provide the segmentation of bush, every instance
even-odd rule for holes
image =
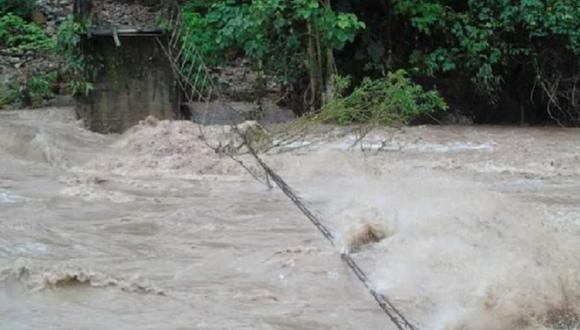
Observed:
[[[31,17],[35,6],[35,0],[0,0],[0,15],[4,15],[10,13],[23,18],[27,19]]]
[[[321,112],[315,116],[317,120],[345,125],[353,123],[367,123],[379,125],[404,125],[420,116],[426,115],[434,112],[447,110],[447,105],[435,90],[425,92],[421,86],[412,82],[404,69],[392,73],[388,73],[387,77],[374,80],[365,77],[360,86],[356,87],[350,95],[336,97],[324,106]],[[340,79],[342,87],[345,87],[344,79]]]
[[[87,28],[85,23],[76,22],[72,17],[70,17],[60,25],[57,35],[55,50],[64,57],[64,64],[62,68],[63,75],[68,82],[66,88],[75,96],[88,96],[94,87],[93,83],[96,79],[98,67],[97,62],[92,56],[84,54],[80,47],[81,41],[81,36],[85,33]]]
[[[580,6],[578,0],[536,0],[514,1],[496,0],[482,1],[476,0],[458,1],[436,0],[395,0],[393,8],[400,26],[394,30],[406,32],[398,36],[400,44],[407,45],[406,49],[412,53],[408,64],[416,66],[418,74],[434,78],[452,78],[469,79],[476,91],[494,107],[492,111],[503,112],[503,116],[522,120],[523,111],[533,111],[527,117],[545,118],[561,124],[580,125],[580,45]],[[510,109],[500,105],[513,100],[521,104]],[[414,39],[414,44],[405,42]]]
[[[20,81],[16,81],[6,86],[0,88],[0,107],[11,105],[18,107],[37,107],[42,105],[44,101],[53,97],[54,97],[54,91],[57,85],[57,81],[58,75],[56,71],[51,71],[32,75],[30,78]]]
[[[513,2],[500,0],[484,1],[468,0],[465,6],[448,7],[445,1],[437,0],[397,0],[395,8],[400,15],[408,18],[420,37],[428,37],[430,42],[425,42],[422,48],[415,51],[412,60],[423,68],[428,75],[456,70],[467,73],[479,89],[491,95],[501,89],[505,76],[506,69],[514,58],[523,61],[535,58],[536,47],[545,48],[545,41],[553,41],[559,39],[559,43],[564,45],[562,52],[569,51],[576,55],[580,55],[580,7],[575,0],[534,0]],[[556,46],[551,43],[550,48]]]
[[[189,0],[183,8],[184,25],[182,43],[186,50],[194,46],[204,62],[214,67],[229,64],[231,60],[241,57],[248,59],[253,69],[259,76],[256,82],[258,98],[263,94],[265,78],[278,80],[284,89],[302,92],[308,87],[301,82],[308,76],[311,80],[310,100],[303,99],[303,104],[298,108],[313,108],[322,103],[324,93],[331,88],[326,85],[334,70],[334,51],[344,48],[366,26],[353,14],[332,9],[331,0],[298,0],[292,1],[270,0],[239,1]]]
[[[23,18],[10,13],[0,17],[0,46],[1,46],[9,51],[21,52],[31,50],[48,50],[53,48],[53,40],[45,34],[41,27],[33,23],[26,22]]]

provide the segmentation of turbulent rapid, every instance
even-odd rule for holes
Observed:
[[[337,248],[331,246],[281,192],[255,181],[238,162],[215,153],[200,137],[200,128],[191,122],[146,120],[122,135],[100,135],[84,130],[70,108],[0,112],[0,329],[395,329],[340,258],[340,252],[348,250],[367,272],[375,286],[423,330],[509,330],[580,329],[580,129],[489,127],[420,127],[374,130],[361,139],[356,129],[315,126],[302,140],[269,150],[263,157],[320,215],[337,238]],[[209,138],[235,139],[225,128],[205,127]],[[248,169],[259,171],[248,155],[240,157]]]

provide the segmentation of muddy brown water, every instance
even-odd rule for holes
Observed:
[[[263,156],[317,211],[336,235],[338,249],[332,248],[282,193],[253,181],[234,161],[219,158],[199,140],[197,126],[184,122],[146,122],[124,134],[107,136],[87,132],[75,121],[70,108],[0,112],[0,329],[395,329],[339,258],[341,245],[366,222],[381,223],[386,239],[359,249],[354,256],[368,272],[375,285],[423,329],[457,330],[462,329],[579,329],[580,318],[580,129],[489,127],[419,127],[371,132],[360,144],[353,145],[357,136],[346,129],[319,129],[296,143]]]

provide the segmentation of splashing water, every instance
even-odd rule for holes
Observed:
[[[121,135],[103,136],[82,130],[68,109],[51,109],[42,111],[0,113],[0,302],[1,328],[18,329],[144,329],[316,329],[384,329],[389,323],[340,261],[340,257],[279,191],[259,186],[235,162],[219,156],[199,138],[199,129],[192,123],[149,120]],[[290,152],[271,151],[263,157],[324,217],[344,247],[350,249],[379,289],[423,329],[448,330],[502,330],[579,329],[580,305],[580,228],[578,224],[580,185],[578,130],[501,128],[415,127],[395,135],[388,129],[369,134],[371,148],[343,148],[355,139],[349,132],[311,132],[299,148]],[[224,128],[206,127],[207,134],[223,134]]]

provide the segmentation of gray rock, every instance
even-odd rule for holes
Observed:
[[[57,31],[56,28],[50,26],[46,28],[45,31],[47,34],[52,35],[56,34]]]

